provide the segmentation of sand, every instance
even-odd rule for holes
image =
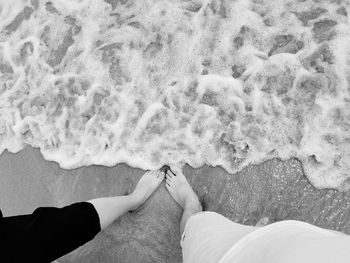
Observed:
[[[295,219],[305,221],[323,227],[350,233],[349,209],[350,193],[343,193],[332,190],[317,190],[305,178],[300,161],[293,159],[284,162],[274,159],[255,166],[250,166],[239,173],[231,175],[222,169],[205,166],[195,170],[187,165],[183,171],[208,210],[219,212],[237,222],[250,225],[256,223],[261,217],[269,217],[271,222],[287,219]],[[0,158],[0,206],[5,216],[27,213],[31,213],[37,206],[62,206],[78,201],[105,196],[121,195],[131,191],[144,171],[120,164],[114,167],[92,166],[71,170],[63,170],[55,163],[44,160],[38,149],[27,147],[16,155],[5,151]],[[99,234],[94,240],[59,260],[61,262],[181,262],[181,254],[179,228],[181,210],[171,198],[163,184],[139,211],[127,214],[119,219],[105,231]]]

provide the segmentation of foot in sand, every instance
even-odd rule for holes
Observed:
[[[150,197],[152,193],[156,190],[163,180],[165,175],[162,171],[156,170],[154,171],[147,171],[141,178],[137,184],[134,190],[130,195],[133,201],[133,206],[131,210],[130,211],[136,210],[139,207]]]
[[[202,211],[202,209],[201,205],[197,196],[194,192],[183,173],[179,172],[175,175],[171,170],[168,170],[166,176],[166,187],[170,194],[177,203],[184,209],[190,207],[190,206],[194,208],[195,210]]]

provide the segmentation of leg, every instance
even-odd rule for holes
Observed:
[[[145,173],[139,181],[134,191],[130,195],[93,199],[87,202],[92,204],[95,208],[99,216],[100,220],[101,230],[104,230],[106,228],[120,216],[129,211],[137,209],[141,205],[143,204],[158,187],[164,178],[164,173],[160,171],[150,171]]]
[[[133,193],[127,196],[94,199],[87,202],[76,203],[62,208],[48,207],[37,208],[32,214],[27,215],[3,218],[0,223],[0,242],[3,262],[50,262],[74,250],[80,246],[91,240],[103,229],[104,229],[118,217],[130,210],[134,210],[144,202],[156,189],[164,178],[164,173],[158,171],[146,172],[139,181]]]
[[[184,210],[180,226],[181,235],[183,234],[185,227],[186,223],[191,216],[197,213],[202,211],[202,208],[197,196],[192,189],[184,175],[180,171],[176,175],[170,170],[168,170],[166,176],[166,187],[170,194],[174,199]]]
[[[198,198],[194,192],[183,174],[179,172],[176,175],[169,170],[166,175],[166,186],[170,194],[174,199],[184,210],[180,227],[182,239],[181,244],[184,263],[191,262],[191,263],[214,262],[219,262],[221,257],[239,240],[246,235],[255,230],[255,227],[242,225],[235,223],[221,215],[214,212],[203,212]]]
[[[191,262],[191,263],[214,262],[220,262],[220,260],[229,249],[236,243],[245,236],[256,229],[255,227],[237,224],[221,215],[217,213],[205,211],[205,212],[197,213],[188,220],[182,237],[181,244],[184,263]]]
[[[94,238],[101,230],[98,215],[93,205],[87,202],[81,202],[60,208],[52,207],[41,207],[35,210],[32,214],[9,217],[4,217],[0,225],[0,230],[2,253],[2,257],[3,262],[50,262],[70,252]]]

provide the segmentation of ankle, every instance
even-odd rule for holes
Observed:
[[[185,208],[183,209],[194,210],[199,212],[203,210],[201,205],[197,196],[192,196],[194,197],[190,197],[186,199],[183,207]]]
[[[133,210],[140,206],[142,202],[142,198],[141,195],[133,192],[133,193],[130,194],[126,196],[128,199],[130,205],[130,209],[128,210]]]

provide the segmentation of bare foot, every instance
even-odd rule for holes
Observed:
[[[131,210],[135,210],[145,202],[158,187],[160,185],[164,178],[164,173],[158,170],[154,170],[156,171],[148,171],[141,177],[134,190],[130,195],[132,198],[135,204]]]
[[[166,187],[170,194],[177,203],[184,209],[188,206],[190,205],[195,207],[199,209],[199,211],[203,211],[199,201],[197,196],[194,192],[192,188],[185,177],[182,172],[177,172],[176,176],[171,170],[168,170],[166,176]]]

